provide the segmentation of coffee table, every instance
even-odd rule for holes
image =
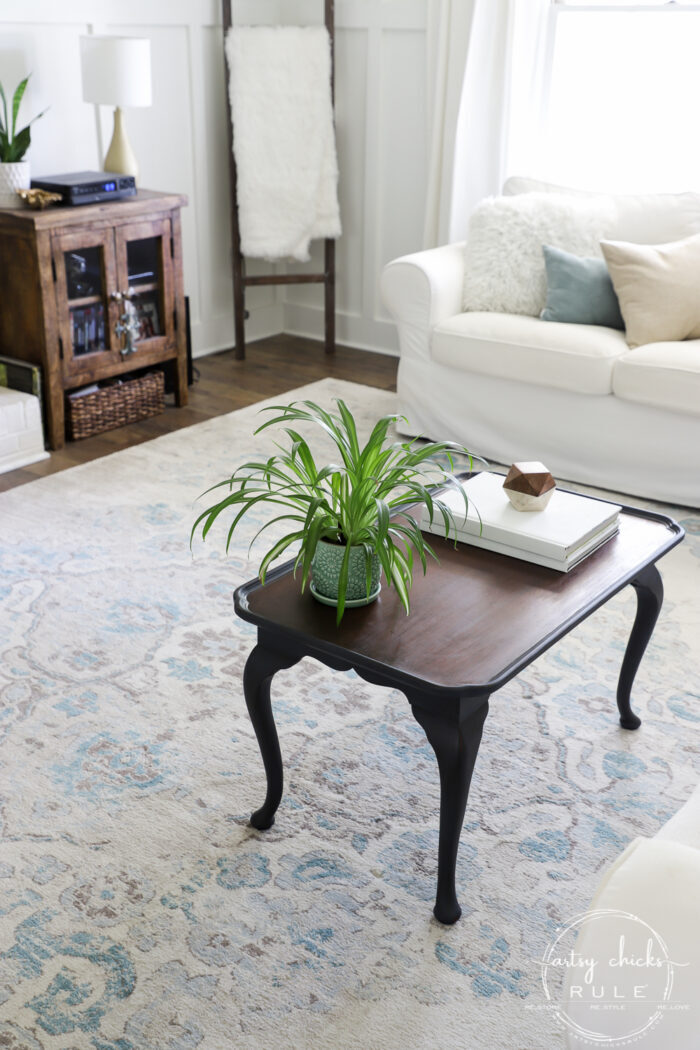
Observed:
[[[426,576],[415,574],[408,618],[393,590],[384,585],[377,602],[365,608],[347,610],[338,629],[334,611],[301,591],[290,562],[269,573],[264,587],[257,578],[238,588],[233,596],[236,614],[257,626],[258,640],[246,663],[243,685],[246,703],[259,745],[267,778],[265,802],[249,819],[261,831],[272,826],[283,791],[283,765],[269,691],[274,674],[309,655],[334,670],[354,670],[365,681],[402,690],[437,757],[441,789],[435,916],[441,923],[453,924],[461,914],[455,887],[455,867],[470,783],[488,709],[489,697],[625,586],[631,585],[637,594],[637,610],[619,676],[617,699],[621,727],[632,731],[642,724],[630,705],[631,686],[662,606],[663,586],[655,562],[683,539],[684,530],[664,515],[624,507],[617,536],[567,574],[470,546],[430,537],[440,563],[430,562]]]

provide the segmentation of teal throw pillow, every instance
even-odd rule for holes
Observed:
[[[598,325],[623,330],[625,326],[616,294],[604,259],[582,258],[548,245],[543,245],[547,284],[547,296],[546,305],[540,316],[543,320],[568,323]]]

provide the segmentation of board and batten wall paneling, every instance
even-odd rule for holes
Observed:
[[[59,5],[42,0],[0,0],[0,79],[8,91],[28,72],[32,74],[20,115],[27,118],[48,105],[48,113],[33,126],[29,157],[34,175],[101,168],[102,158],[112,136],[112,107],[95,107],[82,101],[78,37],[87,33],[144,36],[151,40],[153,76],[153,105],[146,109],[130,109],[125,112],[126,127],[140,165],[139,185],[185,193],[190,201],[182,213],[185,290],[190,299],[193,344],[195,356],[233,345],[229,183],[220,0],[65,0]],[[274,288],[253,289],[248,297],[250,340],[283,330],[283,302]],[[270,272],[270,265],[253,260],[250,271]]]
[[[190,204],[182,213],[186,292],[190,297],[194,356],[233,345],[229,187],[220,0],[31,0],[0,0],[0,80],[8,91],[29,71],[33,73],[21,113],[26,118],[48,105],[50,111],[34,126],[29,157],[35,175],[98,168],[111,137],[112,113],[109,107],[94,107],[82,102],[79,59],[79,36],[89,32],[147,36],[152,41],[153,107],[126,111],[127,128],[141,168],[140,185],[186,193]],[[421,246],[426,174],[425,53],[427,0],[336,0],[336,103],[343,235],[337,244],[337,341],[393,353],[397,346],[393,327],[378,299],[378,277],[385,261]],[[311,286],[250,288],[246,294],[248,342],[284,330],[321,338],[323,331],[322,289]],[[323,0],[232,0],[236,24],[306,24],[323,21]],[[261,260],[248,260],[249,273],[273,273],[272,265]],[[309,269],[322,268],[322,244],[315,244]]]
[[[22,3],[10,3],[6,0],[0,0],[0,78],[8,101],[21,79],[31,74],[18,117],[19,128],[43,110],[48,111],[32,125],[32,142],[27,156],[36,175],[90,169],[99,165],[94,108],[82,103],[82,94],[78,44],[79,35],[86,31],[85,24],[71,18],[70,14],[38,24],[30,19],[32,6],[29,0]]]
[[[337,245],[337,339],[344,344],[396,353],[398,345],[394,326],[379,300],[379,277],[384,264],[397,256],[421,249],[422,243],[427,175],[426,52],[426,0],[336,0],[336,122],[340,177],[339,189],[343,234]],[[320,291],[306,285],[284,289],[285,331],[321,338],[323,330],[323,305]],[[323,268],[322,245],[314,245],[308,269]]]

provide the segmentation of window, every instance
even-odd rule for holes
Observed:
[[[543,111],[539,174],[564,185],[621,192],[700,190],[700,130],[697,122],[700,93],[700,3],[676,2],[662,4],[648,0],[605,2],[598,0],[553,0],[549,22],[548,74]]]

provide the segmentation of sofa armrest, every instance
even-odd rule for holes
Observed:
[[[673,841],[693,847],[700,851],[700,786],[699,784],[684,804],[656,833],[655,838],[660,840]]]
[[[595,984],[611,987],[615,974],[607,962],[622,951],[621,938],[627,937],[627,956],[643,958],[645,947],[656,960],[657,984],[646,985],[647,989],[659,987],[658,981],[667,982],[665,999],[669,1004],[657,1026],[647,1032],[640,1044],[649,1050],[672,1047],[676,1050],[696,1050],[700,1012],[697,993],[697,976],[700,971],[700,899],[696,890],[700,879],[700,851],[687,845],[657,837],[652,840],[636,838],[607,872],[587,912],[595,920],[581,923],[575,945],[576,956],[596,963]],[[574,985],[583,983],[583,969],[569,968],[566,972],[565,989],[562,1005],[570,1022],[567,1026],[566,1045],[570,1050],[579,1050],[582,1044],[572,1025],[577,1025],[585,1031],[593,1022],[600,1042],[621,1045],[630,1035],[630,1017],[623,1011],[590,1011],[587,1003],[593,998],[572,990]],[[651,981],[654,968],[651,964],[635,972],[629,965],[619,967],[620,982],[625,988]],[[568,940],[561,944],[568,951]],[[673,1010],[673,1003],[682,1008]]]
[[[400,257],[386,265],[381,276],[381,292],[384,303],[397,323],[402,356],[409,354],[429,358],[430,331],[434,326],[447,318],[462,312],[464,272],[464,241]]]

